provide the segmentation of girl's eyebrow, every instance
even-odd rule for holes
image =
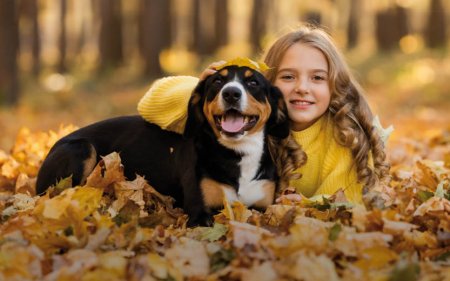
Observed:
[[[316,69],[312,69],[309,71],[314,73],[318,72],[322,72],[326,74],[328,74],[328,71],[324,69],[318,68]],[[298,71],[294,68],[281,68],[283,69],[279,69],[278,72],[282,72],[287,71],[287,72],[292,71],[290,72],[294,72]]]

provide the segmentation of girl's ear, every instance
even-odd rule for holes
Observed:
[[[188,104],[187,115],[187,119],[183,135],[186,138],[193,138],[198,132],[203,125],[205,121],[205,117],[203,113],[203,100],[205,95],[204,91],[205,87],[205,79],[197,85],[192,94]]]
[[[278,138],[283,139],[289,136],[290,130],[290,124],[288,116],[287,107],[282,94],[280,90],[276,86],[271,86],[269,91],[269,100],[271,107],[272,111],[268,121],[267,128],[267,133],[272,136]]]

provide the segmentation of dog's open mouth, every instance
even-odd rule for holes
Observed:
[[[258,116],[250,115],[244,115],[236,110],[232,109],[227,111],[222,115],[215,115],[215,121],[217,129],[221,132],[229,136],[235,136],[243,133],[253,128],[256,124],[259,118]]]

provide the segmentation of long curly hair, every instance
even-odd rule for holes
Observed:
[[[346,62],[329,34],[322,29],[314,26],[304,25],[297,29],[289,32],[275,41],[265,55],[264,62],[271,67],[264,75],[274,84],[280,64],[285,53],[292,45],[297,43],[306,44],[320,50],[324,55],[328,63],[329,73],[329,85],[331,96],[330,104],[328,110],[335,124],[334,136],[337,142],[351,150],[356,168],[358,181],[364,185],[363,193],[365,193],[379,181],[387,181],[389,174],[389,166],[386,160],[384,144],[373,123],[373,115],[364,96],[363,90],[351,73]],[[275,163],[295,163],[295,159],[291,159],[286,153],[273,153],[279,157],[288,157],[284,159],[280,159]],[[369,167],[369,154],[373,157],[374,170]],[[283,142],[293,144],[288,139]],[[282,145],[279,149],[283,149]]]

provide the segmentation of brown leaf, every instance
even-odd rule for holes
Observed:
[[[123,168],[119,154],[115,152],[104,156],[103,156],[90,175],[88,176],[86,184],[88,186],[106,189],[107,187],[116,182],[121,182],[126,180],[123,173]]]

